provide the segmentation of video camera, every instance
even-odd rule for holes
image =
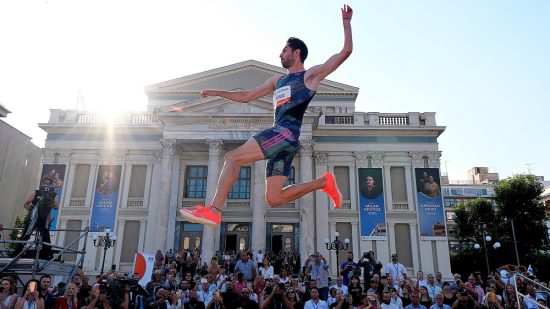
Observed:
[[[124,294],[127,285],[132,293],[140,295],[147,295],[147,293],[139,284],[139,280],[126,277],[121,277],[119,278],[110,278],[103,280],[99,282],[100,293],[106,296],[109,304],[114,308],[118,308],[124,301]]]

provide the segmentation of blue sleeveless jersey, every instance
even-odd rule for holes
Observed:
[[[316,92],[307,88],[304,82],[305,71],[303,71],[286,75],[280,78],[277,83],[273,98],[275,111],[274,118],[274,124],[282,126],[289,129],[297,137],[299,136],[300,130],[302,124],[303,116],[309,104]]]

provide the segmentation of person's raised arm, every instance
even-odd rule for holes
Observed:
[[[33,191],[27,198],[24,203],[23,205],[26,210],[30,211],[32,208],[32,201],[34,200],[35,196],[35,191]]]
[[[309,69],[306,78],[306,86],[312,90],[316,90],[320,82],[339,67],[351,54],[353,49],[353,45],[351,23],[353,12],[352,8],[347,5],[343,5],[345,6],[341,9],[344,32],[344,44],[342,50],[328,59],[325,63],[313,67]]]
[[[224,98],[229,100],[243,103],[247,103],[253,100],[263,96],[267,95],[275,90],[275,86],[278,79],[280,79],[281,75],[275,75],[269,79],[263,84],[259,86],[252,90],[246,90],[230,91],[210,89],[206,89],[201,92],[201,97],[204,98],[211,96],[216,96]]]

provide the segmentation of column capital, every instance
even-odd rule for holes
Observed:
[[[321,162],[325,163],[328,162],[328,152],[326,152],[314,151],[313,154],[317,162]]]
[[[222,152],[223,148],[223,141],[218,139],[207,139],[206,142],[209,146],[209,154],[215,155],[219,155]]]
[[[161,144],[162,148],[162,155],[165,156],[173,156],[175,152],[176,144],[176,139],[162,139],[158,142]]]
[[[305,155],[310,156],[312,155],[314,151],[314,147],[315,143],[312,141],[300,141],[299,149],[300,151],[300,155]]]
[[[370,158],[372,163],[377,164],[383,164],[384,154],[383,152],[353,152],[353,155],[357,163],[368,163],[369,158]]]
[[[429,162],[435,163],[440,159],[441,155],[441,151],[433,151],[431,152],[409,152],[408,154],[410,158],[411,158],[413,163],[421,164],[423,160],[423,158],[428,158]]]

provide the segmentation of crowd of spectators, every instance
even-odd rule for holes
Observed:
[[[385,266],[376,259],[373,252],[366,253],[356,261],[350,251],[345,262],[340,264],[338,276],[330,277],[328,260],[321,254],[315,253],[301,263],[298,255],[286,252],[278,254],[242,251],[238,254],[231,252],[217,253],[209,263],[201,263],[198,251],[187,250],[176,252],[171,250],[163,254],[157,251],[155,267],[151,280],[143,287],[138,285],[139,274],[122,274],[112,271],[96,278],[93,285],[80,268],[66,287],[63,281],[52,287],[51,277],[47,275],[27,283],[21,297],[15,293],[15,282],[11,277],[2,278],[0,299],[1,309],[91,309],[95,308],[106,309],[114,308],[133,309],[231,309],[235,308],[254,309],[325,309],[329,308],[394,309],[534,309],[547,304],[548,296],[539,285],[535,285],[529,280],[522,281],[518,276],[516,282],[507,282],[501,279],[498,272],[483,279],[480,273],[473,273],[463,280],[458,273],[451,280],[445,281],[441,273],[425,274],[420,270],[415,276],[409,276],[405,267],[400,263],[396,254],[392,255],[392,261]],[[515,286],[525,297],[517,299]]]

